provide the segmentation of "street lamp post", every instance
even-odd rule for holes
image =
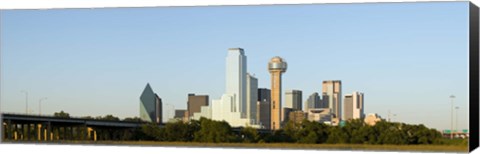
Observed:
[[[42,100],[46,100],[48,98],[45,97],[40,99],[39,100],[39,115],[41,115],[41,104]]]
[[[453,131],[452,133],[453,129],[453,105],[454,101],[453,101],[455,97],[456,96],[452,95],[450,96],[451,100],[451,127],[450,134],[450,138],[453,139]]]
[[[23,90],[20,92],[25,93],[26,97],[25,96],[26,110],[26,114],[28,114],[28,92],[24,90]]]

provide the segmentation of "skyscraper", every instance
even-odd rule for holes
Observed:
[[[271,99],[270,94],[271,96],[271,90],[269,89],[263,88],[259,88],[258,91],[257,111],[257,117],[259,124],[263,126],[263,128],[271,129],[270,123],[271,124],[270,118],[271,120],[271,111],[270,113],[271,105]]]
[[[247,108],[247,100],[246,96],[247,90],[247,85],[246,80],[247,76],[246,71],[246,57],[243,49],[239,48],[230,48],[227,55],[226,60],[226,90],[220,99],[214,99],[209,107],[202,107],[201,110],[202,110],[200,114],[196,114],[195,118],[201,117],[212,118],[210,119],[221,121],[223,120],[227,122],[233,127],[240,127],[248,125],[252,127],[258,128],[260,126],[251,124],[250,118],[246,118]]]
[[[318,108],[330,108],[329,103],[329,97],[326,93],[322,93],[322,98],[320,100],[320,107]]]
[[[343,115],[344,120],[348,120],[353,119],[353,115],[354,103],[352,94],[345,94],[343,102],[344,104],[344,112],[343,110],[344,117]]]
[[[162,102],[159,96],[155,93],[153,91],[148,82],[140,97],[140,118],[145,121],[158,123],[162,123],[162,117],[161,119],[162,113]]]
[[[272,58],[268,64],[268,69],[271,75],[271,129],[274,130],[280,129],[281,115],[281,108],[282,110],[281,103],[281,88],[282,90],[281,83],[282,79],[281,78],[283,73],[286,71],[287,67],[287,63],[280,57],[277,56]]]
[[[363,111],[364,107],[363,98],[364,94],[359,92],[354,92],[351,94],[346,94],[344,97],[344,119],[346,120],[355,119],[364,118],[364,113]]]
[[[256,111],[257,113],[257,109],[258,91],[258,79],[248,73],[247,74],[247,89],[247,98],[246,109],[247,107],[246,117],[244,118],[248,118],[252,124],[257,122]]]
[[[232,112],[241,112],[241,114],[246,114],[246,87],[247,59],[244,52],[243,48],[228,48],[228,54],[226,58],[226,94],[232,95],[234,103],[231,107]]]
[[[322,93],[325,97],[325,95],[328,97],[326,101],[328,102],[328,107],[333,110],[332,111],[332,112],[338,120],[342,119],[342,102],[341,85],[341,81],[339,80],[326,80],[328,81],[323,81]]]
[[[257,94],[258,101],[264,101],[271,102],[271,90],[266,88],[259,88],[258,91],[258,96]]]
[[[302,110],[302,91],[298,90],[287,90],[285,93],[285,97],[286,107],[288,108],[292,108],[294,110]],[[286,116],[287,118],[285,119],[288,119],[288,115]]]
[[[320,98],[318,93],[316,92],[315,92],[311,94],[305,102],[305,111],[308,111],[309,109],[324,108],[322,105],[322,100]]]
[[[188,94],[187,107],[187,109],[189,117],[191,117],[195,114],[193,113],[197,113],[201,111],[201,107],[204,106],[208,106],[209,104],[209,96],[207,95],[197,95],[190,93],[192,94]]]

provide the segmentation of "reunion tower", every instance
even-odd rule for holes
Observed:
[[[281,107],[281,85],[282,77],[281,79],[282,73],[284,73],[285,72],[287,68],[287,64],[283,58],[277,56],[272,58],[268,64],[268,69],[271,75],[271,125],[270,125],[272,130],[275,130],[280,129]]]

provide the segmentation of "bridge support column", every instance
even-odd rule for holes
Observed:
[[[21,131],[20,136],[21,140],[25,140],[25,133],[26,131],[25,124],[20,124],[21,128]]]
[[[11,120],[7,120],[7,130],[6,128],[7,132],[7,137],[8,139],[12,139],[12,135],[14,131],[13,131],[12,127],[12,123]]]
[[[32,130],[30,131],[33,133],[29,134],[32,136],[28,139],[34,141],[37,139],[37,127],[36,123],[33,123],[28,126],[30,126]]]
[[[46,129],[47,133],[46,134],[48,134],[48,137],[51,142],[53,140],[52,127],[50,122],[48,122],[47,125],[47,131]],[[47,138],[47,135],[45,136],[45,140],[49,140]]]
[[[96,130],[93,130],[94,134],[94,141],[97,141],[97,135]]]
[[[47,129],[45,128],[43,128],[42,131],[43,140],[46,141],[47,141],[48,138],[47,133]]]
[[[56,131],[57,129],[56,133],[57,135],[56,134],[56,139],[54,140],[60,140],[60,131],[61,127],[56,127]],[[54,133],[54,135],[55,135],[55,134]]]
[[[52,131],[53,136],[53,140],[59,140],[59,127],[53,127],[53,133]]]
[[[19,140],[24,140],[24,136],[25,132],[25,130],[24,132],[25,128],[24,124],[20,124],[21,131],[20,129],[19,134]]]
[[[24,125],[23,124],[19,124],[18,136],[19,140],[23,140],[24,138],[23,139],[24,129]]]
[[[29,125],[25,124],[22,124],[22,139],[24,140],[28,140],[28,127],[27,126]]]
[[[66,125],[64,128],[64,140],[68,140],[69,136],[69,135],[68,131],[69,133],[68,128]]]
[[[64,125],[63,130],[63,140],[66,140],[66,133],[67,135],[66,131],[66,127]]]
[[[36,133],[35,134],[36,128],[35,130],[35,125],[34,123],[32,124],[28,124],[28,129],[29,129],[28,133],[28,137],[27,140],[32,140],[34,141],[36,137],[35,135]]]
[[[14,140],[18,140],[18,124],[15,123],[14,126]]]
[[[87,140],[90,140],[91,138],[91,128],[89,127],[87,127]]]
[[[35,123],[33,123],[29,126],[31,126],[32,132],[30,140],[35,141],[37,138],[37,124]]]
[[[51,126],[50,127],[50,134],[49,132],[50,137],[50,141],[54,141],[55,139],[55,127]]]
[[[86,125],[84,125],[81,127],[82,133],[82,140],[88,140],[87,133],[88,135],[88,129]]]
[[[70,134],[69,127],[65,126],[65,139],[63,140],[69,140],[71,135]]]
[[[24,124],[24,125],[26,129],[27,130],[22,131],[26,134],[23,134],[23,138],[24,140],[28,140],[29,138],[27,137],[30,137],[30,125],[28,124]],[[25,132],[26,131],[28,132]]]
[[[22,139],[24,140],[28,140],[28,135],[29,127],[26,127],[29,125],[25,124],[22,124]]]
[[[73,128],[75,128],[71,126],[70,129],[70,140],[75,140],[75,138]]]
[[[26,138],[29,142],[30,139],[31,141],[32,135],[31,133],[32,129],[30,122],[29,125],[28,123],[26,129],[27,127],[27,133],[26,136],[27,134]]]
[[[36,133],[37,131],[37,140],[40,141],[42,140],[42,133],[43,135],[42,130],[42,124],[38,123],[35,125],[37,130]]]
[[[57,127],[53,127],[53,133],[52,131],[53,137],[52,141],[53,140],[58,140],[59,138],[59,128]]]
[[[2,125],[3,128],[1,130],[2,135],[0,135],[4,138],[1,139],[2,141],[8,139],[7,134],[6,134],[8,131],[7,122],[3,122]]]

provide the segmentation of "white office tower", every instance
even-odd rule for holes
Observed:
[[[324,102],[324,105],[328,104],[328,108],[332,109],[332,113],[334,114],[336,119],[339,120],[343,119],[342,116],[342,109],[343,111],[342,104],[342,98],[341,85],[341,81],[339,80],[325,80],[327,81],[323,81],[322,88],[322,94]]]
[[[256,124],[257,122],[257,118],[256,120],[257,114],[257,108],[258,90],[258,79],[251,75],[247,73],[247,104],[246,102],[247,110],[247,118],[250,119],[250,124]]]
[[[345,120],[356,119],[364,118],[364,94],[359,92],[353,92],[352,94],[348,94],[344,96],[344,116],[343,116]]]
[[[228,50],[228,54],[226,58],[226,89],[225,94],[233,95],[233,105],[231,111],[234,112],[241,112],[246,118],[246,77],[247,79],[246,73],[247,67],[246,63],[247,59],[244,53],[244,50],[240,48],[231,48]]]
[[[226,60],[226,90],[220,99],[212,100],[211,105],[207,108],[202,109],[201,113],[195,114],[193,119],[198,119],[201,117],[210,118],[214,120],[222,121],[223,120],[229,123],[233,127],[248,126],[255,127],[259,127],[251,124],[250,120],[247,116],[248,107],[247,106],[247,88],[246,57],[244,54],[244,50],[240,48],[232,48],[228,50],[228,54]],[[211,113],[202,113],[205,111]]]

